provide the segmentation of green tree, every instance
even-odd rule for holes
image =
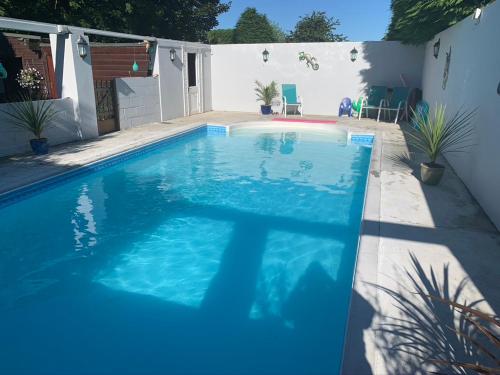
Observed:
[[[255,8],[247,8],[241,15],[236,25],[234,32],[234,43],[266,43],[275,42],[275,32],[266,15],[258,13]]]
[[[278,23],[274,22],[271,21],[271,26],[273,29],[274,37],[274,41],[278,43],[282,43],[286,42],[286,38],[287,38],[286,34],[283,30]]]
[[[208,43],[211,44],[229,44],[233,43],[234,35],[234,29],[215,29],[217,30],[212,30],[208,32]]]
[[[325,12],[319,11],[313,11],[312,13],[300,18],[296,25],[294,30],[288,35],[288,40],[292,42],[333,42],[346,41],[347,37],[344,35],[335,33],[336,29],[340,24],[340,20],[328,17]]]
[[[207,41],[207,32],[218,25],[217,16],[229,9],[231,3],[224,3],[218,0],[78,0],[0,0],[0,16],[26,19],[61,24],[66,24],[129,33],[193,41]]]
[[[398,40],[408,44],[420,44],[432,39],[434,35],[456,23],[473,13],[474,9],[491,1],[492,0],[392,0],[391,7],[392,13],[392,17],[385,40]]]

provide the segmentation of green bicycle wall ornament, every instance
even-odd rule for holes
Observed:
[[[306,61],[306,66],[311,68],[316,71],[319,69],[319,63],[318,63],[316,58],[307,53],[303,52],[300,52],[299,55],[299,61]]]

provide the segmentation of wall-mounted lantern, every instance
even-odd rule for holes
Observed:
[[[437,59],[439,55],[440,45],[440,39],[438,39],[438,41],[434,44],[433,49],[433,54],[436,59]]]
[[[475,24],[477,24],[481,21],[480,20],[482,13],[482,9],[480,8],[476,8],[473,14],[473,19],[475,22]]]
[[[350,52],[350,59],[353,63],[354,62],[357,60],[358,52],[356,48],[354,47]]]
[[[171,50],[170,48],[170,58],[171,62],[175,62],[174,61],[176,58],[176,51],[173,47]]]
[[[79,56],[83,59],[87,56],[88,52],[88,44],[86,40],[80,35],[77,41],[77,47]]]
[[[265,62],[267,62],[269,58],[269,53],[266,48],[262,53],[264,63]]]

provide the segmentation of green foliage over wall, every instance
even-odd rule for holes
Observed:
[[[52,23],[73,25],[129,33],[192,41],[207,41],[207,32],[218,25],[217,16],[227,11],[230,5],[217,0],[75,0],[0,0],[0,16],[18,18]]]
[[[208,43],[211,44],[229,44],[233,43],[234,33],[234,29],[215,29],[217,30],[212,30],[208,32]]]
[[[267,43],[275,41],[275,31],[273,28],[266,15],[258,13],[255,8],[247,8],[241,15],[236,25],[234,32],[234,43]]]
[[[340,24],[340,21],[332,17],[328,17],[325,12],[317,12],[315,11],[310,14],[300,18],[294,29],[289,35],[288,40],[294,42],[335,42],[348,40],[345,35],[335,33],[336,29]]]
[[[300,18],[293,31],[287,34],[279,25],[278,23],[269,21],[266,15],[257,12],[256,8],[247,8],[241,15],[238,21],[235,29],[220,29],[209,32],[209,43],[213,44],[242,43],[273,43],[296,42],[329,42],[344,41],[348,39],[342,34],[335,33],[336,29],[340,24],[339,20],[327,16],[325,12],[315,12]]]
[[[271,27],[273,28],[274,38],[275,42],[280,43],[286,42],[286,40],[287,36],[285,32],[280,26],[278,23],[274,22],[271,21]]]
[[[392,12],[392,19],[385,38],[387,40],[399,40],[408,44],[420,44],[432,39],[434,35],[442,31],[472,14],[477,7],[486,4],[492,0],[392,0],[391,6]]]

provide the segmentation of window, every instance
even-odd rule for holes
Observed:
[[[197,85],[196,72],[196,54],[194,53],[188,53],[188,87],[192,87]]]

